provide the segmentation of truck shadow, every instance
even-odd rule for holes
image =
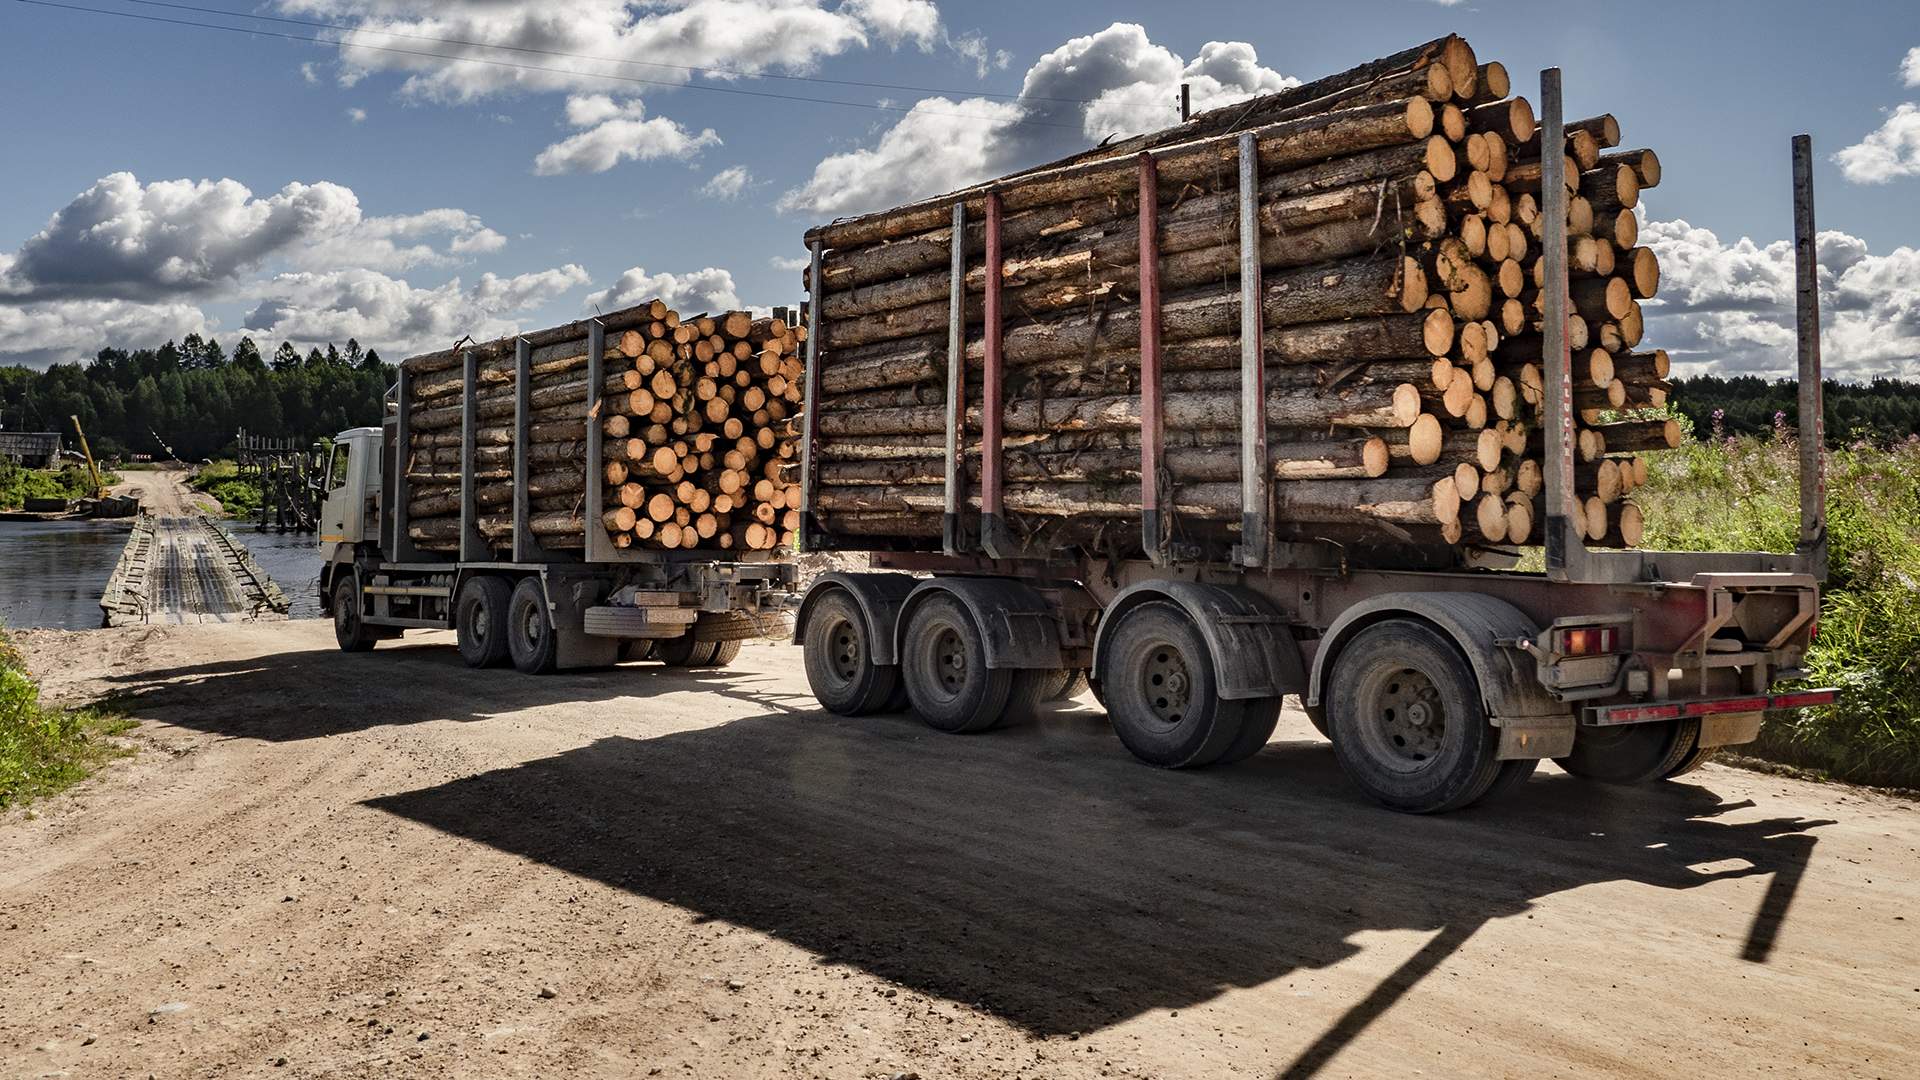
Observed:
[[[1182,1009],[1227,991],[1334,964],[1360,951],[1355,936],[1376,929],[1432,932],[1432,941],[1342,1018],[1287,1071],[1309,1076],[1490,920],[1525,914],[1539,898],[1592,883],[1623,880],[1677,891],[1732,877],[1771,875],[1787,889],[1769,896],[1749,935],[1748,959],[1764,959],[1815,841],[1810,820],[1721,821],[1751,803],[1726,803],[1697,783],[1607,792],[1558,774],[1539,777],[1497,804],[1438,818],[1411,818],[1376,809],[1345,782],[1326,743],[1274,743],[1250,762],[1216,772],[1173,773],[1144,768],[1123,753],[1096,712],[1062,713],[1037,726],[973,739],[933,734],[907,718],[770,714],[648,739],[614,737],[515,767],[368,801],[369,806],[572,873],[789,941],[833,965],[850,965],[924,992],[993,1011],[1038,1036],[1092,1031],[1155,1009]]]
[[[113,701],[138,717],[227,737],[291,742],[377,728],[446,720],[468,723],[518,711],[551,706],[589,708],[598,702],[691,690],[749,701],[756,707],[817,708],[812,698],[777,691],[778,677],[745,669],[673,669],[651,661],[533,678],[507,668],[469,669],[450,645],[423,643],[382,646],[371,654],[344,654],[330,648],[300,650],[109,676]],[[335,686],[352,688],[351,693],[329,693]]]

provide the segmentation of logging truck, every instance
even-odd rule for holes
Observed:
[[[1418,813],[1456,810],[1527,779],[1542,758],[1604,783],[1645,783],[1684,774],[1722,747],[1754,740],[1768,712],[1832,702],[1833,690],[1775,688],[1802,677],[1826,569],[1818,318],[1809,142],[1795,139],[1801,528],[1794,553],[1644,551],[1631,491],[1646,475],[1636,452],[1678,445],[1678,425],[1650,411],[1665,403],[1667,355],[1640,352],[1640,302],[1657,288],[1657,258],[1635,244],[1637,191],[1659,181],[1652,151],[1602,153],[1620,140],[1613,117],[1563,121],[1558,70],[1543,72],[1540,109],[1508,94],[1506,73],[1450,36],[1341,74],[963,191],[809,230],[806,402],[798,468],[801,550],[867,552],[871,571],[823,574],[806,592],[793,627],[815,697],[840,715],[907,709],[941,732],[983,732],[1090,686],[1127,750],[1149,764],[1176,769],[1246,759],[1270,740],[1285,695],[1297,696],[1356,785],[1389,808]]]
[[[388,399],[386,423],[339,433],[326,473],[320,540],[331,547],[317,586],[342,651],[363,651],[412,629],[453,629],[462,658],[473,667],[510,663],[526,674],[608,666],[624,659],[656,659],[677,667],[725,666],[748,639],[785,634],[794,570],[780,543],[788,486],[773,477],[793,448],[784,431],[785,401],[798,401],[797,326],[740,312],[684,319],[657,300],[579,323],[408,358]]]

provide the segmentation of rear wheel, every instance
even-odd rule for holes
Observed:
[[[1117,734],[1128,750],[1141,760],[1160,767],[1183,768],[1212,764],[1236,744],[1246,725],[1246,702],[1219,699],[1212,659],[1201,636],[1183,610],[1173,604],[1154,601],[1124,610],[1110,631],[1100,668],[1103,700]]]
[[[335,584],[333,592],[333,615],[338,647],[344,652],[360,652],[372,650],[377,636],[363,621],[360,605],[360,593],[355,575],[347,573]]]
[[[818,598],[808,620],[802,653],[810,687],[817,700],[829,711],[841,715],[860,715],[882,710],[896,710],[906,707],[897,667],[875,665],[871,660],[874,655],[865,620],[854,597],[838,587]]]
[[[1554,759],[1562,768],[1573,775],[1603,783],[1623,785],[1642,784],[1684,772],[1688,758],[1698,752],[1699,720],[1687,718],[1677,720],[1603,727],[1583,726],[1577,730],[1573,750],[1567,757]]]
[[[700,667],[709,665],[718,643],[697,641],[690,630],[681,637],[661,640],[656,645],[653,656],[670,667]]]
[[[1713,759],[1720,747],[1700,747],[1696,746],[1678,764],[1664,775],[1664,779],[1673,779],[1696,770]]]
[[[621,655],[622,662],[644,661],[653,658],[653,651],[656,641],[649,639],[630,639],[623,643]]]
[[[1010,669],[988,669],[982,634],[964,605],[950,595],[936,593],[915,607],[906,629],[900,669],[914,713],[930,726],[953,734],[985,731],[1001,721],[1008,706],[1016,673]]]
[[[1394,619],[1362,630],[1342,651],[1335,663],[1326,702],[1335,753],[1344,770],[1363,790],[1388,807],[1410,813],[1442,812],[1466,806],[1485,795],[1499,776],[1502,763],[1496,759],[1497,733],[1487,720],[1470,666],[1453,642],[1426,624]]]
[[[553,626],[548,613],[545,593],[537,576],[522,579],[513,589],[508,607],[508,644],[513,663],[519,671],[529,674],[548,674],[557,668],[557,642]]]
[[[1253,756],[1266,746],[1275,731],[1281,711],[1283,698],[1269,698],[1251,699],[1245,702],[1245,720],[1240,734],[1218,760],[1217,764],[1232,764]]]
[[[495,666],[508,660],[510,655],[507,637],[507,620],[512,591],[511,585],[503,578],[492,576],[473,576],[464,581],[455,609],[458,650],[468,666],[476,668]]]

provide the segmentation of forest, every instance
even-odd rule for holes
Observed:
[[[1696,434],[1718,430],[1726,435],[1767,435],[1776,429],[1776,414],[1788,426],[1798,425],[1797,380],[1770,381],[1752,376],[1728,378],[1700,376],[1673,380],[1672,405],[1691,420]],[[1862,384],[1825,381],[1824,414],[1827,442],[1836,446],[1860,442],[1889,443],[1920,434],[1920,382],[1881,378]]]
[[[383,395],[396,378],[396,368],[351,339],[343,349],[331,344],[302,353],[285,341],[267,357],[250,338],[242,338],[229,353],[217,341],[190,334],[181,341],[145,349],[104,348],[87,364],[60,364],[43,371],[0,366],[0,425],[9,430],[60,431],[72,447],[72,416],[79,416],[95,454],[105,459],[140,454],[194,461],[216,457],[229,450],[240,427],[259,434],[312,439],[380,421]]]

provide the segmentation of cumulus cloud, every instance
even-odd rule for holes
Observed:
[[[644,102],[634,99],[618,103],[606,95],[588,95],[569,98],[566,113],[569,124],[587,129],[542,150],[535,158],[534,171],[542,176],[605,172],[623,160],[686,159],[722,141],[710,127],[695,135],[678,123],[664,117],[646,118]]]
[[[1920,175],[1920,105],[1905,102],[1893,110],[1879,129],[1869,134],[1859,143],[1843,148],[1833,156],[1847,179],[1857,183],[1882,184],[1897,178]]]
[[[856,20],[871,30],[888,45],[897,47],[903,43],[912,43],[924,51],[930,51],[941,35],[940,16],[935,4],[929,0],[844,0],[838,12]]]
[[[731,166],[715,174],[700,188],[700,194],[708,198],[725,201],[730,201],[738,198],[752,180],[751,172],[744,166]]]
[[[1073,38],[1039,59],[1026,73],[1018,100],[924,98],[871,145],[822,159],[807,183],[782,195],[780,209],[815,214],[856,213],[953,189],[1074,151],[1112,135],[1129,135],[1177,123],[1178,86],[1191,83],[1195,108],[1212,108],[1294,85],[1299,81],[1260,65],[1253,46],[1242,42],[1208,42],[1190,62],[1150,40],[1138,24],[1115,23],[1095,34]]]
[[[466,334],[482,339],[509,333],[518,328],[509,316],[544,304],[590,279],[582,267],[572,264],[508,278],[486,273],[469,289],[457,278],[438,287],[422,288],[370,269],[280,273],[262,287],[265,296],[244,320],[245,332],[264,340],[337,341],[352,337],[401,354],[443,346]]]
[[[1906,55],[1901,67],[1902,78],[1907,87],[1920,87],[1920,47],[1913,47]]]
[[[55,362],[88,357],[106,343],[157,343],[196,332],[207,333],[211,326],[198,305],[178,302],[147,303],[97,299],[74,299],[14,306],[0,300],[0,363],[40,368]]]
[[[806,270],[811,263],[808,256],[798,256],[790,257],[774,256],[769,258],[769,265],[775,269],[790,272]]]
[[[1796,367],[1794,323],[1795,277],[1793,245],[1785,239],[1762,244],[1744,236],[1729,245],[1709,230],[1678,220],[1645,224],[1641,241],[1659,254],[1663,276],[1659,299],[1648,304],[1649,340],[1669,349],[1680,374],[1791,376]],[[1839,379],[1864,380],[1877,376],[1920,377],[1920,251],[1903,246],[1885,255],[1872,255],[1865,241],[1835,230],[1817,237],[1823,323],[1822,352],[1825,373]]]
[[[609,288],[589,295],[585,300],[589,311],[611,311],[658,297],[677,310],[687,313],[737,309],[742,307],[731,272],[725,269],[709,267],[683,274],[667,272],[648,274],[644,267],[635,266],[625,271]]]

